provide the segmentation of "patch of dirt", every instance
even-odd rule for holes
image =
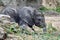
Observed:
[[[48,27],[49,22],[50,23],[51,23],[53,27],[54,27],[59,30],[60,30],[60,16],[45,16],[45,21]]]

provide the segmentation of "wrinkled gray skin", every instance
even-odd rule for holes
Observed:
[[[26,26],[28,26],[33,30],[35,30],[31,27],[34,25],[38,26],[39,27],[43,28],[43,31],[46,32],[46,28],[45,21],[43,13],[39,12],[37,11],[39,10],[33,9],[35,8],[24,6],[26,7],[19,8],[15,10],[16,9],[10,8],[8,7],[4,9],[2,13],[8,15],[12,18],[12,20],[19,24],[22,29],[26,29]]]
[[[6,7],[2,12],[2,14],[9,15],[11,17],[11,21],[17,22],[18,20],[18,15],[16,9],[10,7]]]

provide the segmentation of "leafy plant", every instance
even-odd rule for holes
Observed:
[[[60,12],[60,7],[56,7],[56,11],[59,12]]]
[[[44,11],[49,10],[45,7],[43,6],[39,8],[39,10]]]

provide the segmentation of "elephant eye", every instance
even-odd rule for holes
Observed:
[[[41,19],[38,19],[38,21],[41,21]]]

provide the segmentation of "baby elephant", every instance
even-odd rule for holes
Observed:
[[[22,29],[26,29],[26,26],[28,26],[33,30],[34,30],[33,27],[33,25],[35,25],[39,27],[43,28],[44,33],[46,30],[45,20],[44,15],[42,12],[40,12],[34,8],[27,6],[29,7],[26,6],[21,8],[15,9],[8,7],[6,7],[2,12],[2,14],[5,14],[10,16],[13,20],[14,21],[17,23],[18,23],[18,26],[19,24]]]

